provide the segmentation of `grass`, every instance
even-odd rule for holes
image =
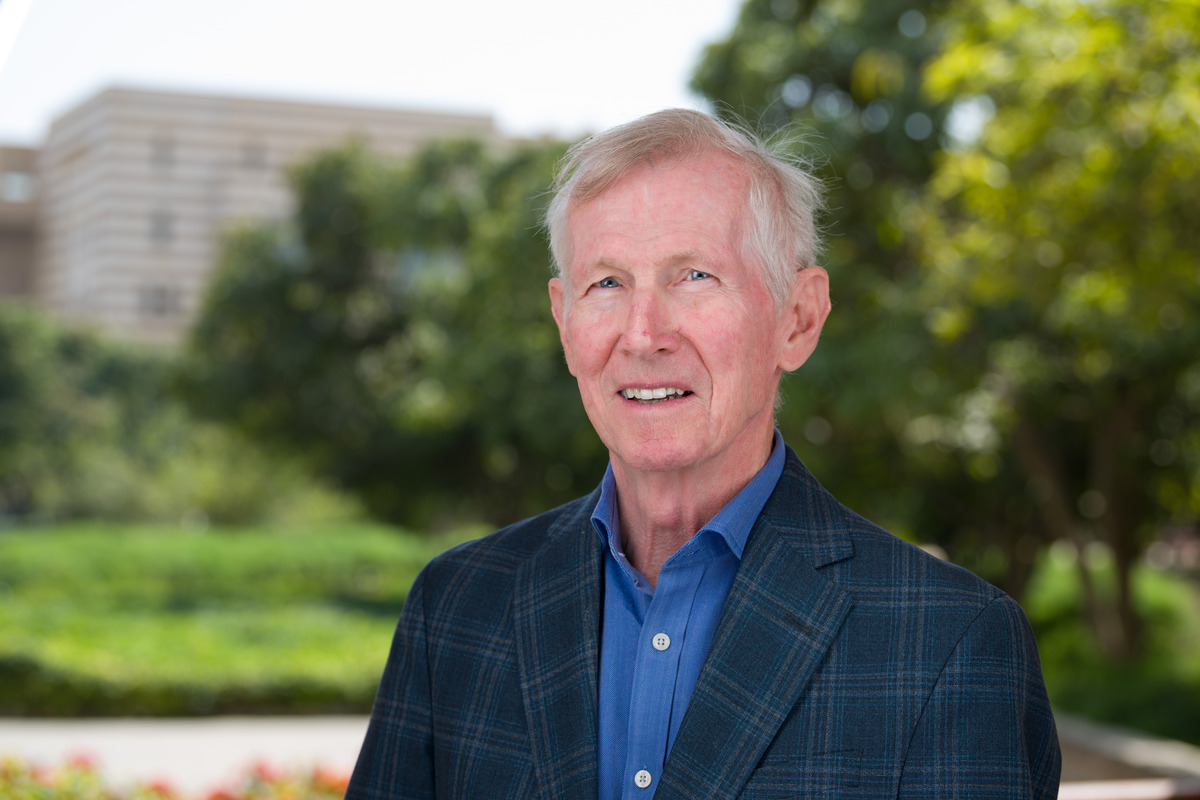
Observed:
[[[368,710],[385,660],[397,616],[416,572],[431,558],[449,545],[483,532],[475,529],[435,540],[367,523],[305,530],[235,529],[192,532],[175,527],[128,527],[84,525],[0,532],[0,713],[40,715],[158,715]]]

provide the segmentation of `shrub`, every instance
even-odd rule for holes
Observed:
[[[1037,636],[1050,701],[1061,710],[1200,745],[1200,592],[1192,580],[1143,565],[1136,568],[1133,575],[1134,600],[1145,624],[1145,651],[1141,657],[1124,663],[1105,658],[1088,628],[1078,572],[1077,555],[1065,545],[1056,545],[1038,567],[1030,583],[1024,605]],[[1113,584],[1113,569],[1103,550],[1090,550],[1087,566],[1100,589]]]
[[[358,503],[313,479],[302,463],[270,451],[218,424],[197,422],[167,388],[169,363],[164,355],[106,341],[88,334],[59,329],[42,315],[24,306],[0,302],[0,520],[47,521],[85,518],[124,521],[178,522],[182,518],[207,520],[219,524],[243,524],[271,520],[279,521],[344,519],[362,515]]]
[[[370,708],[400,608],[417,571],[442,547],[478,531],[460,531],[454,539],[431,539],[380,526],[361,524],[301,529],[213,529],[200,534],[175,526],[122,528],[101,524],[77,524],[55,528],[0,532],[0,714],[40,716],[364,712]]]

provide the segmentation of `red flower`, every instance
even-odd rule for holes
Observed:
[[[283,776],[281,771],[264,761],[258,761],[251,766],[251,774],[253,778],[264,783],[273,783],[282,780]]]
[[[98,765],[98,759],[91,753],[82,751],[71,755],[68,759],[67,764],[71,767],[87,771],[95,771]]]
[[[350,774],[321,766],[317,766],[313,772],[312,781],[317,788],[323,791],[330,791],[344,794],[348,787]]]
[[[160,778],[155,780],[148,785],[148,789],[163,798],[173,798],[176,796],[173,786],[166,779]]]

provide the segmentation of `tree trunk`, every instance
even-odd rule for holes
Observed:
[[[1019,462],[1038,493],[1037,505],[1049,538],[1063,538],[1073,543],[1077,551],[1076,565],[1088,623],[1102,651],[1112,658],[1122,658],[1124,651],[1123,638],[1117,618],[1121,615],[1112,611],[1096,584],[1087,562],[1087,545],[1095,538],[1087,534],[1085,525],[1079,519],[1066,476],[1047,441],[1025,416],[1020,416],[1014,434],[1014,441]]]
[[[1131,591],[1132,571],[1140,554],[1136,527],[1131,510],[1136,501],[1131,501],[1137,479],[1122,468],[1122,453],[1137,425],[1137,407],[1133,401],[1127,400],[1098,425],[1093,441],[1090,483],[1106,502],[1096,521],[1113,553],[1115,580],[1113,628],[1116,632],[1115,650],[1109,654],[1121,660],[1134,660],[1141,652],[1143,627]]]

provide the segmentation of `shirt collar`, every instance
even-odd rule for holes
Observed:
[[[712,531],[721,537],[739,561],[753,525],[781,477],[785,461],[784,445],[781,432],[775,429],[771,454],[766,464],[742,490],[708,522],[700,530]],[[615,554],[622,552],[619,534],[617,491],[614,474],[610,463],[602,480],[600,497],[591,516],[592,525],[603,542]]]

